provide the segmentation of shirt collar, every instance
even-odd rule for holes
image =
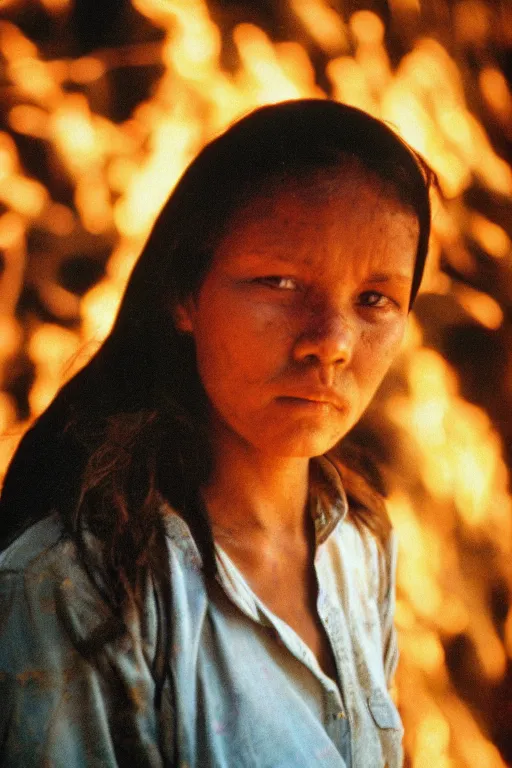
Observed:
[[[340,475],[334,463],[326,456],[320,456],[311,460],[310,469],[310,487],[309,498],[310,510],[314,525],[316,542],[317,546],[325,542],[341,520],[345,518],[348,512],[348,503],[345,491],[343,487]],[[188,524],[164,501],[165,519],[167,534],[180,548],[187,551],[190,559],[195,562],[196,567],[200,567],[201,559],[196,545],[191,535]]]

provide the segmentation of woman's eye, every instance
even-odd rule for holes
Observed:
[[[294,278],[281,276],[266,276],[261,278],[257,278],[254,282],[276,289],[288,291],[296,290],[298,286],[297,282]]]
[[[360,295],[359,302],[364,306],[376,308],[384,308],[388,306],[392,303],[394,303],[390,298],[378,292],[374,291],[366,291]]]

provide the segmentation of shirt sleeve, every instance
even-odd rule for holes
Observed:
[[[164,760],[159,742],[159,725],[153,704],[155,688],[151,667],[151,640],[141,628],[141,618],[149,627],[153,622],[151,605],[146,606],[146,615],[131,619],[126,632],[112,614],[76,561],[68,557],[63,545],[54,547],[52,555],[36,558],[37,565],[20,570],[5,568],[0,570],[0,763],[15,768],[50,766],[54,768],[107,768],[126,765],[155,768],[169,763]]]
[[[391,532],[382,553],[381,560],[380,594],[379,605],[382,631],[383,657],[385,676],[388,688],[392,688],[393,680],[397,667],[399,655],[397,635],[394,620],[396,601],[396,571],[398,544],[395,532]]]

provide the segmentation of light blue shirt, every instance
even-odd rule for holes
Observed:
[[[189,768],[397,768],[402,765],[402,722],[387,690],[397,662],[397,647],[393,623],[396,544],[392,534],[386,548],[380,549],[373,535],[352,523],[338,473],[326,458],[319,460],[325,483],[313,510],[317,542],[315,566],[318,583],[318,612],[333,649],[339,683],[327,677],[302,639],[259,600],[225,552],[217,547],[218,579],[207,584],[202,575],[200,557],[187,525],[168,507],[166,517],[171,584],[170,670],[159,713],[154,709],[155,665],[158,639],[158,605],[152,583],[147,584],[142,608],[127,619],[128,632],[119,637],[119,625],[79,562],[73,542],[63,534],[57,515],[49,516],[26,531],[0,557],[0,763],[11,768],[68,768],[125,766]]]

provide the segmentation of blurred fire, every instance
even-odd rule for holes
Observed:
[[[274,42],[262,28],[246,21],[235,25],[230,40],[236,62],[229,70],[222,62],[223,37],[204,0],[132,0],[133,7],[163,32],[162,42],[131,45],[75,58],[47,59],[13,22],[0,21],[0,52],[6,68],[4,99],[9,130],[0,132],[0,247],[4,258],[0,282],[0,452],[0,471],[4,469],[20,435],[107,334],[130,271],[155,216],[188,162],[206,141],[237,117],[257,105],[296,97],[324,95],[307,45],[295,41]],[[397,613],[403,655],[398,675],[398,699],[405,723],[408,764],[416,768],[505,767],[488,728],[500,705],[490,709],[471,689],[479,687],[504,698],[510,724],[512,625],[511,590],[512,506],[502,438],[486,411],[464,399],[460,378],[414,318],[394,380],[382,396],[387,422],[400,436],[390,473],[390,511],[402,542]],[[493,276],[511,268],[511,247],[506,216],[497,219],[470,207],[464,194],[476,186],[502,203],[512,192],[512,171],[495,151],[481,122],[469,108],[461,70],[439,38],[417,35],[422,12],[420,0],[393,0],[389,7],[410,34],[407,52],[393,65],[382,19],[370,10],[355,11],[346,22],[325,0],[289,0],[289,10],[298,39],[307,35],[324,57],[324,86],[333,98],[359,106],[393,124],[427,159],[438,173],[444,197],[436,197],[431,258],[422,294],[450,302],[459,319],[510,339],[505,325],[511,289],[486,290],[472,243],[484,254]],[[140,102],[125,121],[115,122],[93,106],[104,93],[111,68],[159,65],[162,71],[149,98]],[[483,105],[505,136],[512,138],[512,93],[499,67],[488,56],[478,72],[476,88]],[[480,51],[492,35],[491,9],[480,0],[464,0],[454,5],[453,23],[457,44]],[[80,248],[105,269],[101,277],[81,290],[62,281],[62,264]],[[26,170],[18,145],[43,147],[51,178],[62,177],[71,195],[57,194]],[[45,11],[61,20],[69,10],[68,0],[43,0]],[[25,286],[38,301],[21,312],[18,304]],[[494,584],[503,590],[499,610],[491,607],[490,592]],[[503,35],[512,36],[512,14],[501,19]],[[512,390],[512,364],[502,372]],[[446,658],[463,649],[459,666]],[[20,381],[30,390],[24,404]],[[438,269],[442,259],[450,269]]]

